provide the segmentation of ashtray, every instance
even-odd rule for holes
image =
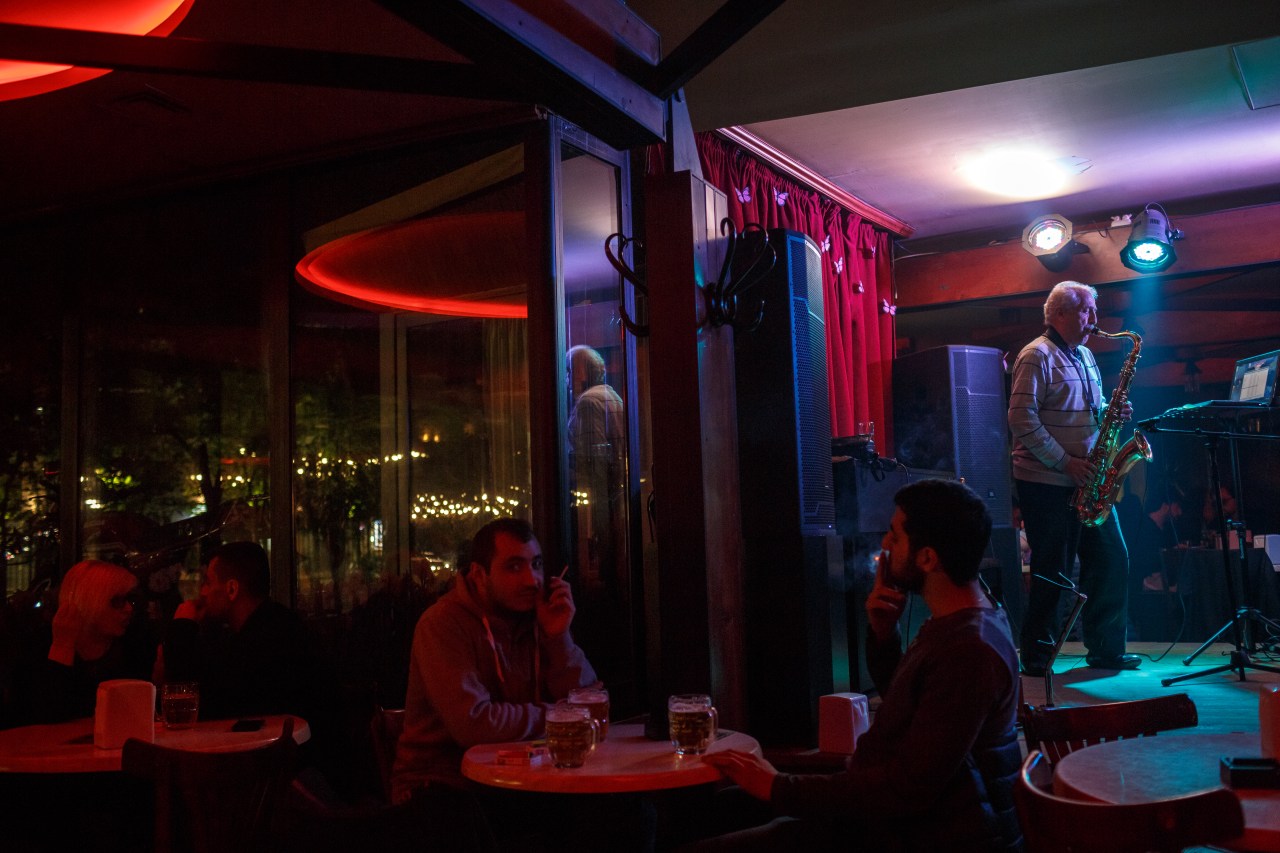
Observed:
[[[1220,777],[1223,784],[1233,788],[1280,788],[1280,762],[1273,758],[1251,757],[1238,757],[1222,756],[1220,764]]]

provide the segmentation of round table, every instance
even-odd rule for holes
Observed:
[[[664,790],[715,782],[723,778],[720,771],[706,764],[697,756],[677,756],[668,740],[656,741],[644,737],[644,725],[612,723],[606,740],[597,746],[581,768],[556,769],[547,758],[539,765],[504,765],[496,762],[498,750],[518,750],[530,746],[528,742],[477,745],[467,750],[462,761],[462,774],[474,781],[502,788],[553,793],[621,793]],[[732,749],[761,754],[756,739],[742,733],[723,730],[708,751],[715,752]]]
[[[35,725],[0,731],[0,772],[49,774],[63,773],[118,772],[121,768],[121,749],[100,749],[94,746],[94,720],[90,717],[57,724]],[[265,715],[262,727],[255,731],[231,731],[236,719],[201,721],[187,729],[170,730],[157,720],[155,728],[155,744],[169,748],[209,752],[239,751],[267,745],[278,738],[287,715]],[[301,717],[294,717],[294,740],[301,744],[310,739],[309,725]]]
[[[1053,790],[1061,796],[1110,803],[1141,803],[1184,796],[1223,786],[1220,779],[1220,761],[1223,756],[1256,757],[1261,755],[1258,733],[1214,734],[1185,733],[1118,740],[1073,751],[1058,762],[1054,769]],[[1232,788],[1241,803],[1245,821],[1245,834],[1230,843],[1234,849],[1280,851],[1280,790],[1270,789]]]

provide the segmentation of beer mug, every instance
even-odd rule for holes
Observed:
[[[718,728],[718,713],[709,694],[679,694],[668,697],[668,720],[671,743],[677,755],[699,755],[704,753],[715,739]]]
[[[602,686],[573,688],[569,692],[567,700],[569,704],[581,706],[588,708],[592,717],[597,723],[599,727],[599,741],[607,740],[609,723],[610,707],[610,701],[607,689]]]
[[[558,768],[572,768],[581,767],[597,742],[600,729],[587,707],[563,702],[547,708],[545,723],[547,746],[554,765]]]

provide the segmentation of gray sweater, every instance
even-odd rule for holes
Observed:
[[[1090,393],[1095,407],[1105,408],[1099,371],[1093,354],[1084,345],[1077,348],[1078,362],[1046,334],[1031,341],[1018,355],[1013,371],[1008,420],[1013,440],[1013,472],[1015,479],[1068,487],[1076,485],[1063,470],[1070,457],[1087,457],[1097,438],[1099,427],[1090,406]],[[1088,378],[1088,388],[1081,378]]]
[[[566,697],[570,688],[590,685],[597,680],[595,671],[568,631],[557,637],[542,636],[533,614],[518,618],[488,617],[493,639],[491,647],[482,612],[465,578],[459,577],[453,589],[425,611],[415,628],[406,698],[404,731],[398,742],[392,777],[393,795],[397,801],[407,798],[412,789],[433,780],[459,782],[462,752],[473,745],[529,739],[543,733],[546,704]]]

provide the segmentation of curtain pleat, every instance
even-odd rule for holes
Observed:
[[[807,234],[821,249],[827,348],[828,379],[833,436],[840,437],[862,433],[865,424],[875,423],[877,448],[891,456],[892,440],[889,413],[892,409],[890,364],[894,350],[894,328],[890,234],[813,190],[798,183],[713,132],[696,135],[705,180],[727,195],[729,216],[739,231],[750,221],[767,229],[784,228]]]

